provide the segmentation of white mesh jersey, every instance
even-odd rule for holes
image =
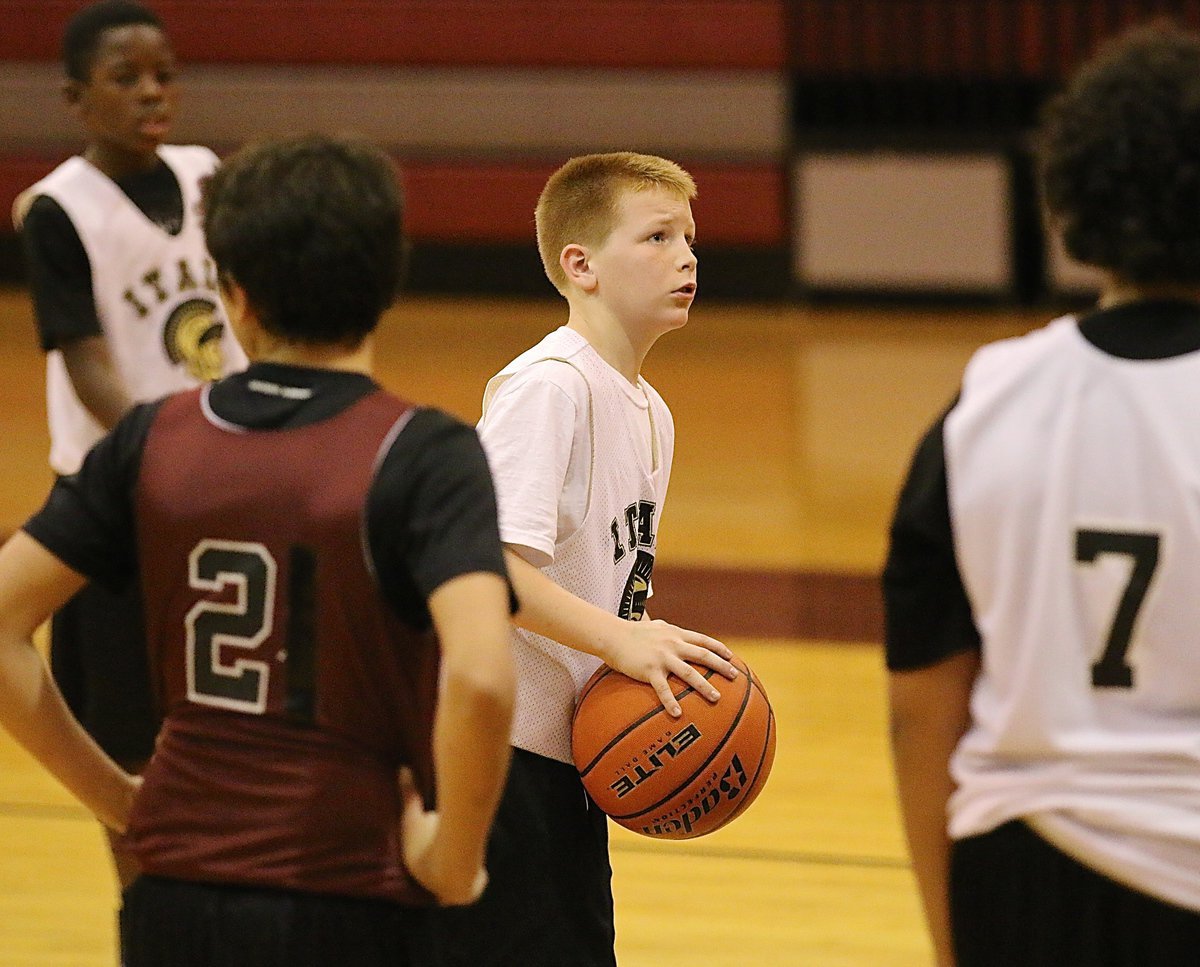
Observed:
[[[510,363],[488,383],[479,430],[496,485],[502,542],[516,546],[561,587],[605,610],[635,621],[642,616],[650,587],[659,523],[670,474],[674,437],[672,416],[658,393],[640,376],[636,387],[609,366],[578,332],[562,327]],[[570,764],[571,720],[579,690],[601,663],[597,658],[521,629],[514,630],[514,653],[517,671],[517,699],[512,740],[514,746]]]
[[[983,645],[983,666],[971,698],[973,725],[958,747],[951,766],[958,788],[950,804],[950,833],[956,838],[981,833],[1019,815],[1061,849],[1121,882],[1174,903],[1200,911],[1200,455],[1200,353],[1143,361],[1112,357],[1088,343],[1068,316],[1032,334],[983,348],[967,366],[961,398],[944,422],[946,469],[956,554]]]
[[[89,259],[97,315],[118,373],[132,399],[141,403],[245,367],[245,357],[226,322],[217,287],[215,269],[205,247],[200,211],[200,181],[218,165],[217,155],[202,146],[162,146],[158,153],[177,178],[183,197],[183,225],[173,236],[148,219],[114,182],[81,157],[72,157],[21,195],[14,212],[18,222],[34,198],[43,194],[54,199],[69,217]],[[47,353],[47,405],[51,443],[50,464],[58,474],[72,474],[104,431],[76,396],[59,350]]]

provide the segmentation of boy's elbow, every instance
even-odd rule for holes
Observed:
[[[444,669],[444,689],[449,694],[453,694],[461,701],[489,717],[511,719],[515,701],[515,672],[506,641],[504,650],[490,661],[463,663]]]
[[[933,737],[961,737],[970,724],[970,695],[979,666],[979,653],[968,651],[953,655],[933,665],[919,669],[891,672],[888,677],[889,731],[893,746],[929,741]]]

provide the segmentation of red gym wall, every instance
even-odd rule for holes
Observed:
[[[518,256],[516,263],[496,266],[485,286],[536,273],[531,212],[544,177],[568,156],[591,151],[635,149],[671,156],[695,173],[701,193],[695,205],[708,294],[772,297],[819,291],[971,292],[1023,299],[1067,287],[1066,266],[1045,265],[1025,153],[1038,102],[1108,35],[1161,13],[1200,27],[1200,0],[577,0],[569,4],[522,0],[152,0],[178,47],[186,84],[176,138],[227,151],[250,139],[298,131],[355,131],[391,149],[407,173],[411,233],[430,270],[450,245]],[[5,265],[19,261],[5,213],[16,193],[80,146],[80,131],[59,101],[58,47],[62,26],[84,0],[0,0],[0,279],[17,278]],[[973,252],[979,265],[948,274],[960,254]],[[903,199],[888,185],[912,185]]]
[[[249,138],[291,130],[354,129],[390,147],[403,163],[410,200],[410,229],[416,240],[532,244],[532,207],[548,173],[573,153],[628,148],[667,154],[692,170],[703,190],[695,207],[705,245],[780,246],[786,243],[784,25],[782,0],[587,0],[563,6],[522,0],[316,0],[266,3],[243,0],[163,0],[153,3],[173,38],[185,71],[185,103],[177,129],[180,138],[226,150]],[[59,38],[63,23],[80,4],[61,0],[0,0],[0,95],[11,109],[0,111],[0,210],[7,210],[17,192],[78,146],[79,133],[57,100]]]

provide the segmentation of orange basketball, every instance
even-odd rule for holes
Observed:
[[[722,697],[714,704],[680,681],[676,696],[684,712],[678,719],[669,716],[651,687],[604,666],[585,684],[574,714],[572,747],[575,764],[592,799],[614,822],[643,835],[663,839],[687,839],[711,833],[740,815],[761,791],[772,766],[776,742],[776,728],[772,708],[760,681],[740,657],[732,660],[741,673],[731,682],[705,666],[693,665],[708,678],[714,678]]]

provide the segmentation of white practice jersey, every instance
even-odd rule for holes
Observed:
[[[1200,352],[1149,361],[1117,358],[1091,345],[1068,316],[1030,335],[984,347],[967,367],[960,399],[945,419],[944,439],[949,505],[959,568],[982,643],[983,665],[971,699],[973,725],[958,747],[951,766],[958,788],[950,804],[950,833],[956,838],[981,833],[1019,815],[1059,848],[1121,882],[1180,905],[1200,909]]]
[[[207,253],[200,214],[200,181],[215,169],[219,159],[209,149],[198,146],[162,146],[158,153],[177,178],[183,197],[183,225],[173,236],[149,220],[113,181],[80,156],[69,159],[24,193],[20,204],[25,210],[35,197],[45,194],[57,202],[73,223],[89,260],[97,315],[120,379],[135,402],[147,401],[245,367],[245,357],[226,322],[218,291],[214,265]],[[76,396],[59,349],[47,354],[47,404],[51,443],[50,465],[58,474],[72,474],[104,431]]]
[[[562,327],[504,368],[487,385],[479,430],[496,484],[502,542],[517,546],[555,582],[578,597],[621,617],[637,621],[644,612],[655,557],[658,528],[671,469],[674,435],[671,414],[657,392],[642,378],[635,386],[610,367],[578,332]],[[513,634],[517,676],[517,700],[512,740],[514,746],[567,763],[571,763],[571,721],[578,692],[601,663],[595,657],[518,628]]]

